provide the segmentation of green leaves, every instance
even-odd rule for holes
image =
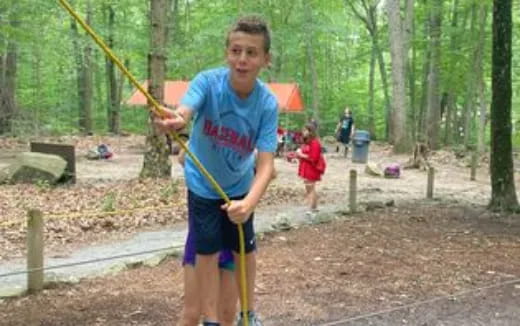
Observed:
[[[240,13],[258,13],[267,19],[273,31],[272,42],[273,68],[261,76],[281,82],[297,82],[300,86],[306,106],[311,107],[313,89],[306,45],[308,40],[312,41],[316,65],[321,120],[335,119],[339,111],[347,104],[353,105],[360,116],[367,116],[371,37],[366,27],[345,0],[317,1],[264,0],[258,1],[241,1],[240,12],[237,1],[177,1],[177,7],[173,0],[170,9],[169,43],[166,75],[168,79],[191,79],[199,70],[224,64],[224,52],[225,36],[230,25]],[[3,0],[0,5],[0,54],[5,54],[5,39],[15,40],[18,46],[17,102],[20,107],[34,117],[36,123],[61,132],[77,129],[77,96],[69,17],[55,0]],[[131,72],[140,80],[146,79],[150,38],[149,13],[149,1],[135,0],[92,1],[93,9],[92,26],[104,40],[108,35],[107,4],[112,5],[116,13],[113,51],[122,59],[129,59]],[[454,6],[455,0],[444,0],[441,51],[441,88],[453,90],[458,93],[464,92],[477,39],[469,35],[472,7],[483,5],[481,0],[458,0],[458,6]],[[415,37],[410,41],[415,54],[415,84],[417,100],[422,96],[424,67],[428,51],[428,34],[424,27],[428,18],[428,8],[421,0],[415,4]],[[94,104],[97,132],[105,132],[106,85],[105,57],[94,45]],[[378,17],[378,40],[388,71],[390,67],[387,24],[381,2],[374,14]],[[374,99],[376,124],[384,126],[384,97],[380,73],[376,70]],[[513,103],[520,103],[520,58],[513,56]],[[490,20],[486,27],[486,47],[484,51],[484,77],[489,85],[491,26]],[[139,130],[139,119],[131,119],[133,113],[123,112],[123,129]],[[513,53],[519,52],[520,15],[513,15],[514,23]],[[86,10],[86,0],[75,0],[72,5],[84,17]],[[348,0],[363,14],[363,3],[372,3],[366,0]],[[132,90],[126,83],[123,93],[124,100]],[[9,25],[9,19],[16,16],[19,27]],[[326,126],[325,133],[331,134],[334,126]],[[458,15],[457,24],[452,24],[454,13]],[[83,37],[81,42],[92,42],[89,38]],[[518,12],[519,4],[515,2],[514,12]],[[383,135],[383,128],[378,128],[379,137]],[[305,15],[306,7],[310,12],[310,19]],[[146,127],[144,123],[139,131],[144,132]],[[456,41],[455,46],[450,43],[453,37]],[[491,0],[483,0],[490,6]]]

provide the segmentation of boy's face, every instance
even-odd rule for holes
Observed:
[[[264,36],[260,34],[250,34],[238,31],[240,32],[232,32],[229,36],[229,40],[226,52],[226,59],[231,71],[232,82],[241,84],[252,85],[262,68],[266,66],[270,61],[270,55],[264,51]]]

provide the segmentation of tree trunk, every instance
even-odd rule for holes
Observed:
[[[379,33],[375,31],[375,36],[373,36],[375,44],[375,48],[377,53],[378,63],[381,80],[382,85],[385,104],[385,136],[386,140],[391,141],[393,139],[390,134],[391,129],[390,125],[391,117],[391,112],[392,108],[390,96],[389,91],[388,78],[383,53],[380,47],[378,37],[379,39]]]
[[[106,56],[105,62],[107,79],[107,114],[108,128],[109,132],[116,134],[120,134],[120,99],[115,64]],[[112,5],[108,4],[106,8],[108,15],[108,33],[107,44],[112,50],[114,46],[115,12]]]
[[[476,80],[475,71],[477,62],[475,56],[472,56],[472,60],[469,68],[467,73],[466,90],[466,95],[463,113],[464,144],[466,148],[470,148],[472,125],[472,118],[474,113]],[[477,23],[476,7],[475,3],[472,7],[472,14],[470,31],[471,39],[474,40],[478,37],[475,32],[476,28],[475,27]],[[477,45],[475,48],[479,47]]]
[[[77,25],[75,20],[71,17],[71,25],[73,49],[76,68],[76,81],[78,96],[78,121],[80,129],[82,129],[83,120],[83,116],[82,109],[84,105],[83,103],[84,97],[84,89],[82,81],[83,61],[83,54],[80,48],[79,34]]]
[[[170,16],[171,18],[168,27],[167,35],[171,35],[171,38],[169,38],[172,44],[176,43],[177,39],[178,39],[179,23],[179,18],[178,20],[179,14],[179,0],[170,0],[171,4],[171,11]]]
[[[7,41],[5,36],[4,33],[0,33],[0,88],[1,90],[3,88],[5,77],[5,54],[1,49],[3,49]],[[5,16],[5,12],[6,8],[2,7],[0,7],[0,26],[2,26],[6,21]],[[1,109],[0,107],[0,116],[1,114]]]
[[[150,14],[151,26],[151,46],[148,63],[150,84],[149,87],[149,92],[159,103],[163,103],[164,95],[164,84],[166,65],[166,52],[167,44],[166,39],[168,22],[167,21],[168,16],[169,0],[151,0]],[[171,177],[171,162],[169,158],[169,152],[165,136],[159,133],[151,123],[146,140],[146,151],[140,177]],[[150,122],[152,118],[150,115]]]
[[[452,130],[454,127],[452,124],[453,120],[452,117],[455,101],[456,103],[456,95],[455,91],[449,86],[454,84],[456,74],[449,74],[448,81],[448,88],[444,91],[448,93],[447,98],[445,120],[444,132],[443,141],[445,145],[450,145],[452,141]],[[450,45],[450,53],[456,53],[457,47],[459,46],[458,41],[457,32],[459,13],[459,0],[454,0],[452,8],[451,28]],[[455,71],[457,62],[452,58],[448,63],[449,71]]]
[[[425,47],[424,52],[424,56],[422,68],[422,76],[421,87],[422,87],[420,104],[419,111],[419,115],[417,121],[417,137],[416,141],[425,142],[427,138],[425,125],[427,125],[427,106],[428,84],[429,70],[431,57],[430,44],[428,43]],[[428,38],[430,25],[428,19],[425,19],[423,27],[423,38],[426,39]],[[425,7],[428,1],[424,0],[424,5]]]
[[[33,96],[34,113],[33,118],[38,129],[38,126],[42,125],[41,120],[41,111],[40,107],[37,103],[41,102],[42,96],[41,92],[42,88],[42,53],[41,48],[37,47],[34,49],[33,64],[34,81],[33,88],[33,92],[32,96]],[[43,31],[40,31],[39,37],[43,37]]]
[[[91,60],[91,42],[87,41],[85,45],[83,45],[83,41],[78,29],[76,21],[71,17],[71,24],[72,38],[76,68],[76,78],[78,93],[78,124],[80,132],[84,133],[88,133],[92,132],[92,93]],[[87,24],[90,24],[92,13],[90,1],[87,4]]]
[[[81,111],[83,114],[83,124],[79,126],[82,126],[84,133],[88,134],[92,134],[92,106],[93,88],[92,65],[92,43],[89,39],[85,44],[84,51],[84,64],[83,68],[82,81],[84,89],[83,109]],[[92,8],[92,4],[90,0],[87,3],[87,14],[86,21],[88,25],[91,25],[93,12]]]
[[[413,33],[414,17],[414,0],[406,0],[405,9],[405,15],[403,24],[402,29],[404,36],[404,41],[403,43],[406,53],[407,54],[410,47],[410,43],[412,38]]]
[[[308,4],[304,4],[307,29],[305,33],[306,43],[306,49],[307,57],[311,74],[312,88],[312,104],[313,110],[312,114],[313,118],[319,120],[319,93],[318,76],[315,58],[314,54],[313,33],[312,26],[313,28],[312,9],[309,2]]]
[[[374,102],[374,98],[375,94],[374,89],[375,66],[377,57],[376,49],[373,44],[372,48],[370,64],[369,77],[369,88],[368,111],[368,128],[372,139],[375,139],[376,131],[375,121]]]
[[[0,134],[8,133],[12,131],[12,121],[18,112],[16,101],[16,88],[17,66],[18,47],[16,41],[11,39],[6,42],[6,53],[4,57],[3,69],[0,70],[3,76],[0,86]],[[9,20],[9,24],[12,30],[17,30],[20,24],[17,17],[17,13],[18,7],[12,9],[11,16]]]
[[[416,72],[417,52],[415,46],[411,46],[411,56],[408,65],[408,79],[409,85],[410,103],[409,124],[411,127],[410,133],[413,141],[417,141],[417,126],[416,122],[418,117],[417,99],[416,92]],[[412,34],[411,39],[413,40],[415,37],[415,20],[412,23]],[[408,43],[413,45],[413,42]]]
[[[390,137],[391,104],[388,89],[387,75],[385,65],[383,54],[379,44],[378,19],[378,6],[381,0],[361,0],[361,4],[364,10],[364,14],[361,13],[354,4],[353,0],[345,0],[346,5],[352,10],[356,17],[362,21],[370,34],[372,41],[372,56],[375,52],[375,57],[377,60],[383,88],[383,92],[385,103],[385,139],[388,141],[392,141],[392,137]],[[373,127],[370,124],[374,122],[369,122],[369,129],[374,128],[374,130],[370,134],[375,135],[375,122]],[[372,99],[372,107],[373,105],[373,97]],[[369,110],[371,104],[369,102]]]
[[[453,130],[455,127],[454,119],[453,118],[456,111],[456,97],[455,92],[449,91],[446,102],[445,124],[444,135],[444,144],[451,145],[453,141]]]
[[[438,149],[439,145],[440,111],[440,93],[439,89],[440,67],[441,63],[440,59],[441,45],[441,34],[442,0],[434,0],[431,5],[430,22],[430,43],[431,55],[429,63],[428,91],[427,100],[427,112],[428,120],[426,125],[427,137],[427,143],[430,149]]]
[[[479,29],[479,38],[476,56],[476,63],[477,71],[476,71],[478,83],[479,105],[479,126],[477,147],[477,151],[480,155],[484,150],[485,129],[487,120],[487,103],[485,95],[485,84],[483,72],[483,53],[485,45],[485,28],[487,23],[488,11],[488,6],[484,3],[479,4],[479,20],[480,24]]]
[[[405,79],[408,74],[407,80],[409,89],[408,90],[409,96],[408,107],[407,109],[408,113],[405,113],[407,121],[405,123],[409,126],[413,126],[407,130],[412,140],[415,139],[415,129],[413,125],[415,121],[414,117],[416,109],[414,105],[415,101],[415,70],[413,66],[415,57],[415,50],[410,58],[409,52],[415,33],[415,19],[414,0],[405,0],[405,15],[403,28],[404,38],[404,47],[406,56]]]
[[[407,152],[411,150],[411,141],[406,122],[407,99],[406,94],[406,71],[405,66],[407,54],[405,46],[405,40],[403,32],[403,23],[400,14],[400,7],[399,0],[387,0],[387,9],[389,25],[390,42],[392,66],[392,83],[393,89],[392,104],[391,135],[393,136],[394,150],[397,153]]]
[[[511,66],[512,56],[512,11],[511,0],[493,0],[493,39],[492,62],[492,93],[491,116],[491,158],[490,163],[492,192],[491,197],[490,208],[496,210],[511,210],[519,208],[516,194],[512,152],[512,133],[511,116],[512,94]]]

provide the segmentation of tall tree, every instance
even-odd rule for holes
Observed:
[[[168,24],[169,0],[151,0],[150,13],[151,35],[151,40],[150,53],[148,59],[149,77],[150,81],[149,88],[150,93],[159,103],[163,103],[164,95],[164,85],[166,65],[167,32]],[[146,146],[147,150],[144,157],[143,166],[140,175],[142,177],[170,177],[171,173],[171,162],[169,158],[169,152],[165,137],[160,133],[151,124],[146,139]]]
[[[408,104],[406,93],[406,66],[408,49],[406,35],[405,31],[406,27],[401,17],[400,4],[400,0],[387,0],[387,6],[388,22],[389,26],[392,69],[392,93],[391,130],[390,134],[392,138],[394,146],[394,151],[398,153],[409,151],[411,148],[411,140],[406,121]]]
[[[107,113],[108,129],[110,133],[120,134],[120,113],[121,87],[118,85],[122,85],[123,76],[120,77],[120,81],[118,83],[115,65],[107,56],[105,61],[107,88]],[[107,3],[105,9],[107,16],[107,25],[108,31],[107,44],[110,48],[114,48],[115,20],[116,12],[115,12],[113,3]]]
[[[491,158],[490,163],[492,192],[491,197],[490,208],[496,210],[510,210],[519,208],[515,189],[512,150],[512,130],[511,117],[512,95],[511,65],[512,55],[512,9],[511,0],[493,0],[493,39],[492,62],[492,93],[491,116]]]
[[[416,139],[423,142],[427,139],[425,124],[426,126],[427,114],[427,106],[428,84],[429,69],[430,65],[431,53],[429,43],[427,43],[423,51],[422,75],[421,84],[422,91],[421,92],[421,97],[419,107],[418,118],[416,122],[417,126]],[[423,38],[428,40],[429,34],[429,27],[430,29],[429,19],[424,19],[423,30]],[[428,0],[423,0],[423,5],[426,7],[428,4]]]
[[[383,53],[380,46],[379,41],[380,36],[378,22],[378,7],[381,0],[345,0],[346,5],[349,6],[357,18],[361,20],[365,26],[371,37],[371,48],[372,46],[369,79],[369,102],[368,106],[369,114],[369,130],[371,135],[375,136],[374,103],[374,67],[376,57],[379,64],[379,70],[382,84],[385,103],[385,108],[386,124],[385,133],[387,140],[389,135],[389,123],[391,118],[390,114],[391,110],[390,98],[388,90],[387,74],[385,64]],[[357,3],[363,8],[364,13],[359,9]]]
[[[2,53],[2,44],[0,44],[0,125],[0,134],[6,133],[12,131],[12,122],[18,111],[16,103],[16,86],[17,68],[18,46],[16,39],[10,35],[5,43],[5,53]],[[0,13],[0,22],[3,20],[8,22],[9,25],[13,31],[17,30],[20,24],[19,20],[19,3],[15,3],[9,10],[9,11],[2,7]]]
[[[92,43],[87,40],[79,33],[76,21],[72,17],[70,25],[72,33],[72,38],[76,68],[76,78],[78,97],[78,122],[79,130],[83,133],[92,133],[92,96],[93,92],[92,77]],[[90,25],[92,21],[92,14],[93,14],[91,1],[87,0],[87,12],[86,23]]]
[[[305,16],[305,24],[306,28],[305,37],[305,43],[307,58],[311,75],[312,87],[312,107],[313,109],[312,116],[319,121],[320,116],[319,111],[320,102],[319,99],[320,94],[319,92],[318,79],[317,64],[314,52],[313,14],[311,4],[313,2],[307,2],[304,4]]]
[[[408,16],[411,17],[409,37],[408,42],[411,52],[407,65],[408,79],[410,104],[409,117],[409,122],[411,138],[415,141],[417,138],[417,125],[418,115],[419,111],[417,103],[417,89],[416,84],[417,66],[416,68],[418,48],[417,43],[418,42],[414,42],[416,37],[416,23],[414,5],[415,4],[411,1],[408,2],[409,5],[407,9],[408,11]]]
[[[485,126],[486,128],[488,114],[487,110],[487,102],[485,94],[485,86],[483,61],[486,35],[485,31],[486,29],[488,13],[488,5],[484,2],[479,3],[479,20],[480,22],[478,42],[475,55],[477,80],[479,99],[479,122],[477,148],[478,153],[482,153],[484,150]]]
[[[447,80],[448,88],[444,91],[447,93],[446,98],[445,124],[443,140],[444,144],[451,145],[454,126],[453,122],[455,114],[455,106],[457,95],[455,90],[453,87],[456,81],[456,73],[450,73]],[[459,39],[458,30],[457,30],[459,23],[459,0],[453,0],[451,23],[450,40],[449,51],[451,54],[455,53],[459,45],[458,43]],[[448,71],[454,71],[458,62],[453,58],[447,62]]]
[[[440,58],[441,52],[441,35],[442,13],[442,0],[433,0],[430,4],[430,29],[430,55],[428,81],[427,110],[428,121],[426,125],[427,133],[427,142],[430,148],[434,149],[438,149],[439,145],[439,134],[441,113],[440,100],[440,70],[441,62]]]
[[[93,87],[92,50],[92,42],[88,41],[85,44],[83,51],[84,53],[84,64],[82,72],[82,82],[84,89],[84,96],[83,107],[80,114],[80,126],[86,134],[91,134],[93,127],[92,116],[92,110],[93,104],[92,100],[93,96]],[[93,20],[93,13],[92,0],[87,0],[87,15],[86,20],[87,24],[91,25]]]
[[[477,81],[476,71],[480,68],[475,66],[478,62],[477,57],[474,55],[471,58],[469,68],[466,74],[466,88],[465,101],[463,111],[463,116],[464,144],[467,148],[471,145],[472,123],[475,112],[475,101]],[[477,30],[477,5],[473,3],[471,10],[471,21],[470,30],[471,40],[475,40],[478,39]],[[478,49],[478,44],[475,42],[473,42],[474,49]],[[474,50],[472,54],[475,54]]]

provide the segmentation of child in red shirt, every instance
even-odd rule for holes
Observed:
[[[315,125],[309,123],[303,127],[302,132],[303,143],[296,153],[299,160],[298,174],[304,181],[306,193],[305,200],[310,206],[311,212],[317,211],[318,197],[316,190],[316,182],[321,180],[322,171],[317,168],[317,166],[321,156],[321,145],[317,137]]]

